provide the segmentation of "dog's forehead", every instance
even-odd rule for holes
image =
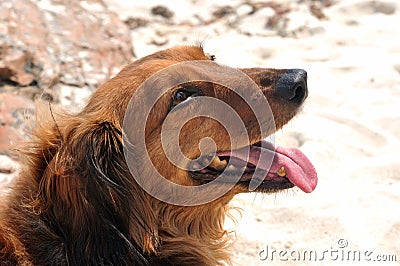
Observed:
[[[125,66],[117,76],[122,77],[130,76],[141,77],[147,77],[159,71],[172,65],[190,61],[206,60],[207,61],[211,59],[205,54],[201,46],[177,46],[172,48],[164,50],[148,55],[137,60]]]
[[[198,46],[178,46],[162,51],[159,52],[159,56],[162,58],[171,59],[177,61],[181,61],[202,60],[209,60],[202,47]]]
[[[209,58],[204,52],[202,47],[198,46],[177,46],[172,48],[160,51],[149,55],[137,60],[133,62],[139,65],[148,63],[152,61],[156,61],[160,60],[163,61],[180,62],[198,60],[209,60]]]

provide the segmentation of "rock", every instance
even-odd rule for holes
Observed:
[[[236,9],[236,12],[239,17],[250,15],[254,13],[255,12],[255,8],[251,5],[247,3],[242,3],[244,4],[240,4]]]
[[[370,1],[370,6],[374,11],[376,13],[382,13],[387,15],[391,15],[395,13],[396,11],[396,3],[392,2],[388,2],[372,1],[371,3]]]
[[[25,98],[18,96],[13,95],[9,93],[2,93],[0,96],[0,154],[7,154],[12,155],[10,149],[19,144],[25,137],[26,125],[27,127],[26,119],[29,115],[33,113],[33,106],[31,102]]]
[[[271,8],[264,8],[251,15],[244,17],[241,22],[238,26],[241,32],[251,35],[267,35],[271,36],[276,35],[276,33],[270,29],[266,29],[265,25],[267,20],[271,19],[275,14],[275,11]]]
[[[134,56],[129,27],[114,13],[110,12],[102,0],[90,0],[86,1],[72,0],[53,0],[41,1],[19,0],[2,0],[0,14],[0,154],[10,154],[10,147],[25,138],[24,131],[26,123],[25,115],[33,112],[33,100],[39,97],[46,100],[64,104],[64,107],[76,110],[78,105],[82,105],[82,99],[86,99],[95,88],[115,74],[125,65],[131,61]]]
[[[351,1],[348,5],[347,3],[339,7],[339,11],[346,14],[369,15],[377,13],[381,13],[387,15],[391,15],[395,13],[396,11],[396,7],[397,7],[395,2],[377,1],[365,1],[361,2],[362,1],[353,3]]]
[[[139,18],[129,17],[129,18],[124,21],[124,22],[131,30],[148,25],[149,21],[145,19],[141,18]]]
[[[285,33],[283,34],[289,37],[302,38],[312,36],[316,34],[324,33],[324,28],[320,27],[316,27],[312,25],[318,25],[318,20],[323,18],[317,16],[312,10],[311,7],[303,6],[298,6],[297,10],[293,11],[286,15],[287,23],[286,21],[285,27],[280,30]]]
[[[17,164],[13,161],[7,156],[3,155],[0,155],[0,173],[5,174],[10,174],[15,172],[17,168]],[[0,182],[1,184],[1,179]]]
[[[151,9],[151,13],[154,15],[158,15],[168,19],[172,18],[174,15],[174,13],[166,7],[164,6],[158,5],[160,6],[156,6]]]
[[[7,43],[0,44],[0,48],[3,56],[0,57],[0,81],[11,81],[16,83],[22,86],[26,86],[31,84],[35,79],[32,73],[28,73],[32,63],[32,58],[29,52],[18,50],[20,49],[12,49]]]
[[[25,86],[36,82],[40,86],[45,87],[56,78],[61,83],[79,87],[88,86],[96,87],[122,66],[131,60],[134,55],[128,27],[120,20],[116,14],[109,12],[101,0],[82,1],[74,0],[70,1],[66,0],[33,1],[25,0],[3,0],[0,12],[0,30],[5,33],[0,34],[0,76],[2,81],[11,81],[20,86]]]
[[[235,14],[235,8],[234,8],[230,6],[221,6],[223,7],[219,7],[211,14],[215,17],[213,18],[219,19],[224,17],[228,15]]]
[[[311,4],[309,8],[310,8],[311,15],[312,13],[316,18],[321,19],[325,19],[327,18],[324,12],[323,13],[323,8],[319,5],[312,3],[314,4]]]
[[[4,155],[0,155],[0,204],[3,200],[2,198],[9,189],[19,172],[19,165],[9,157]]]

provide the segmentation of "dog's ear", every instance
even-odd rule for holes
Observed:
[[[138,187],[127,166],[124,157],[120,131],[110,122],[90,123],[80,120],[80,124],[76,121],[58,130],[62,135],[59,147],[45,169],[39,185],[38,199],[42,202],[41,215],[48,221],[51,228],[59,237],[65,250],[68,261],[71,265],[107,264],[118,265],[125,264],[145,265],[149,264],[143,253],[154,252],[155,226],[151,223],[155,220],[150,211],[151,207],[144,191]]]

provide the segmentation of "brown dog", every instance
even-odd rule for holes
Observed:
[[[57,115],[40,113],[31,145],[24,150],[22,157],[24,168],[0,211],[0,259],[3,265],[219,265],[230,259],[227,253],[227,232],[222,228],[229,202],[235,194],[250,191],[249,186],[253,179],[256,183],[255,191],[269,193],[297,186],[306,192],[311,192],[317,184],[316,172],[308,160],[298,149],[274,148],[263,139],[287,123],[297,112],[307,96],[306,72],[302,70],[281,70],[256,68],[235,70],[245,76],[238,79],[235,72],[213,62],[214,57],[205,55],[201,46],[182,46],[158,52],[133,62],[95,92],[81,113],[73,115]],[[177,145],[190,165],[179,166],[170,161],[163,147],[163,123],[174,126],[180,124]],[[237,113],[243,126],[242,131],[227,127],[234,116],[222,122],[200,113],[212,109],[216,116],[227,110],[220,118],[230,117],[230,113]],[[209,189],[197,194],[192,190],[183,201],[174,185],[184,185],[183,189],[210,185]],[[204,202],[204,197],[224,187],[229,188],[218,196]],[[145,150],[138,149],[137,132],[143,132]],[[172,185],[163,186],[154,178],[157,172]],[[271,110],[271,115],[257,116],[258,110],[263,108],[263,99],[267,110]],[[182,123],[181,118],[198,111],[200,115]],[[213,139],[213,144],[200,147],[198,143],[207,138]],[[200,99],[217,100],[222,104],[207,105]],[[160,94],[153,104],[150,100],[149,92]],[[142,86],[151,76],[156,82]],[[166,141],[172,138],[166,130]],[[146,161],[144,151],[148,156],[150,161]],[[181,200],[179,205],[172,200]]]

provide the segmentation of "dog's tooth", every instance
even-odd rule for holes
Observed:
[[[226,160],[222,160],[222,162],[218,156],[215,156],[215,157],[211,163],[210,166],[214,168],[214,169],[221,170],[225,168],[227,164],[227,161]]]
[[[237,169],[234,165],[230,165],[227,167],[227,171],[232,172],[237,170]]]
[[[281,177],[282,177],[286,176],[286,172],[284,167],[283,166],[277,171],[277,175]]]

